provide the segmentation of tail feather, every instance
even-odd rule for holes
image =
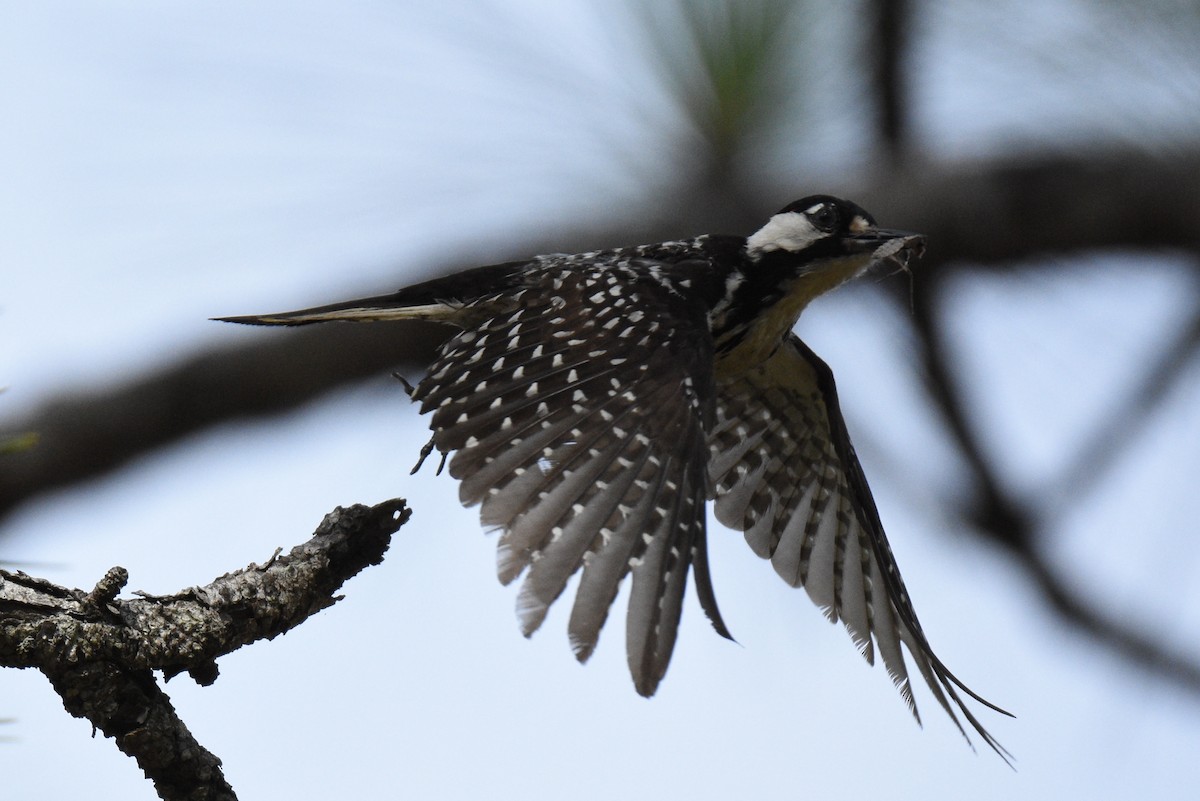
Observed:
[[[492,296],[506,289],[518,290],[525,269],[531,262],[519,261],[485,266],[415,284],[391,294],[347,301],[305,309],[271,314],[211,318],[215,320],[242,324],[294,326],[333,321],[365,322],[416,319],[459,323],[462,310],[486,296]]]
[[[396,295],[388,295],[343,302],[300,310],[259,315],[234,316],[210,318],[217,321],[254,325],[295,326],[332,321],[369,322],[395,320],[444,320],[456,310],[452,306],[442,303],[411,305]]]

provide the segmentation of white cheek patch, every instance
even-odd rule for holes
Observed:
[[[747,239],[747,248],[752,253],[762,253],[781,250],[797,252],[804,249],[827,234],[814,227],[803,213],[787,212],[774,215],[763,227]]]

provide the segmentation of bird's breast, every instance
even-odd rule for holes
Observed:
[[[715,310],[710,320],[716,351],[715,371],[718,381],[735,377],[764,363],[792,331],[805,307],[813,300],[851,277],[854,271],[861,268],[861,259],[852,265],[848,259],[844,269],[830,269],[794,276],[767,286],[757,286],[750,280],[734,292],[727,307]]]

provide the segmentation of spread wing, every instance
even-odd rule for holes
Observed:
[[[877,651],[908,707],[920,721],[900,645],[904,643],[917,669],[941,705],[966,737],[954,706],[989,745],[1007,759],[1007,754],[965,705],[959,691],[1000,712],[1007,713],[978,696],[959,681],[932,652],[916,616],[880,522],[880,518],[839,409],[832,371],[794,334],[765,363],[717,383],[717,421],[710,436],[710,474],[716,489],[715,514],[721,523],[744,532],[750,547],[761,557],[770,559],[777,573],[792,586],[802,587],[833,622],[841,620],[870,664]]]
[[[569,622],[570,643],[581,662],[590,656],[624,575],[633,573],[626,632],[629,664],[638,693],[651,696],[665,673],[675,641],[690,564],[702,604],[718,631],[728,636],[713,597],[705,553],[705,504],[708,493],[706,425],[713,417],[712,345],[702,304],[692,303],[660,277],[663,270],[688,267],[629,260],[607,267],[596,265],[531,271],[520,285],[485,303],[505,309],[450,339],[413,395],[432,416],[433,444],[443,453],[454,452],[448,470],[461,481],[460,496],[465,505],[480,504],[483,524],[501,529],[497,572],[505,584],[524,574],[517,604],[520,626],[527,637],[537,629],[573,574],[583,570]]]

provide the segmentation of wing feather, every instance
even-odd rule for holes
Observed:
[[[842,621],[869,664],[874,664],[874,655],[871,633],[872,629],[869,614],[869,598],[864,571],[864,560],[870,565],[869,546],[862,542],[861,530],[848,524],[845,529],[846,544],[841,559],[841,589],[838,595]],[[842,508],[848,519],[851,511],[847,497],[842,495]]]
[[[434,446],[451,457],[450,473],[461,480],[460,498],[466,505],[480,504],[483,523],[501,529],[497,553],[498,576],[506,583],[525,574],[517,601],[520,628],[528,636],[540,626],[574,574],[583,570],[568,626],[571,644],[581,662],[591,654],[624,575],[633,573],[626,637],[631,670],[638,692],[652,694],[666,670],[675,641],[689,569],[696,570],[702,606],[719,632],[728,635],[717,609],[704,556],[704,505],[707,494],[707,428],[713,417],[712,345],[703,303],[689,301],[662,273],[682,266],[627,259],[529,271],[502,296],[486,299],[492,315],[464,315],[473,325],[448,341],[413,396],[431,416]]]
[[[603,480],[603,490],[574,514],[564,526],[554,526],[549,541],[542,543],[531,562],[528,575],[521,588],[518,598],[518,615],[523,633],[528,637],[540,626],[550,606],[559,596],[583,559],[584,554],[593,544],[596,534],[610,523],[620,499],[624,497],[632,480],[632,474],[616,463],[616,457],[624,450],[624,442],[614,439],[576,474],[585,483],[574,494],[573,505],[584,499],[586,486]],[[517,526],[526,521],[526,514],[509,531],[516,531]],[[546,504],[539,504],[536,510],[541,511]],[[557,514],[565,517],[565,511]]]
[[[568,633],[573,651],[580,662],[587,662],[594,650],[601,630],[618,592],[621,581],[633,566],[631,562],[643,544],[644,522],[652,513],[665,477],[663,472],[647,460],[641,464],[634,482],[642,490],[634,505],[628,508],[621,523],[584,562],[581,578],[568,625]]]
[[[507,524],[499,549],[522,552],[509,558],[514,562],[532,567],[521,591],[519,606],[532,612],[528,615],[519,612],[524,633],[528,636],[539,626],[549,606],[561,593],[566,583],[582,562],[584,554],[613,522],[621,501],[628,495],[636,473],[632,468],[640,466],[650,455],[649,438],[615,434],[631,415],[631,408],[627,407],[607,425],[592,428],[588,437],[563,447],[566,454],[560,459],[557,452],[547,457],[553,466],[547,471],[538,471],[541,481],[521,491],[515,505],[528,510]],[[499,495],[508,494],[508,486]]]
[[[835,384],[829,368],[794,335],[760,366],[721,374],[717,387],[717,422],[710,435],[710,475],[716,491],[716,516],[722,523],[744,531],[752,550],[770,560],[780,576],[792,586],[801,586],[832,621],[841,621],[869,663],[878,652],[908,708],[918,716],[900,643],[904,643],[914,664],[940,705],[966,737],[959,715],[1006,760],[1010,757],[967,708],[959,691],[998,711],[1008,714],[965,687],[933,653],[912,607],[838,406]]]
[[[598,405],[596,410],[581,410],[573,426],[565,433],[566,439],[558,448],[545,447],[541,452],[537,464],[531,465],[527,474],[535,478],[516,486],[497,486],[497,498],[509,498],[507,507],[520,513],[500,522],[505,528],[498,548],[510,552],[513,566],[523,567],[533,560],[552,533],[552,528],[563,525],[568,517],[577,513],[574,508],[602,502],[609,489],[595,484],[607,463],[596,463],[593,472],[577,477],[577,466],[585,460],[596,461],[590,453],[606,440],[614,440],[618,446],[611,458],[628,464],[630,460],[626,451],[649,448],[649,438],[634,431],[638,424],[630,404],[616,404],[615,412],[597,419],[597,412],[613,404],[615,394]],[[672,387],[657,388],[648,399],[651,403],[671,401]],[[618,461],[617,469],[627,469]]]

